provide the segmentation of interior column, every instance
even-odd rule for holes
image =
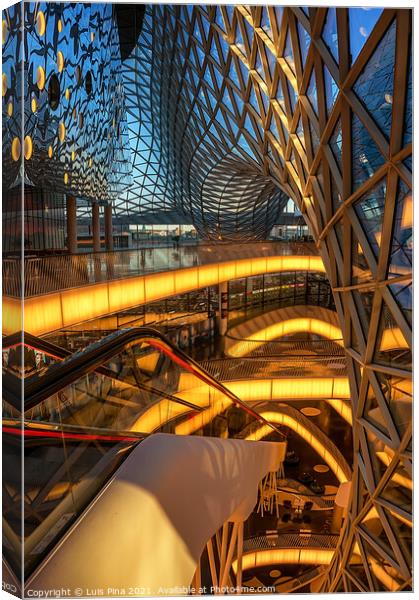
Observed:
[[[223,282],[219,284],[219,307],[218,314],[218,329],[219,335],[223,336],[227,333],[228,319],[228,282]]]
[[[113,236],[112,213],[112,204],[106,205],[104,210],[105,228],[105,242],[106,250],[113,251]]]
[[[77,254],[77,222],[76,201],[76,197],[66,195],[66,202],[67,220],[66,224],[67,228],[67,246],[69,253],[73,254]]]
[[[101,249],[100,238],[100,225],[99,204],[96,202],[92,202],[92,224],[93,246],[93,251],[98,253]]]

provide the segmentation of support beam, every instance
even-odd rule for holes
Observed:
[[[231,566],[233,557],[233,553],[235,548],[238,530],[238,523],[234,523],[230,538],[230,541],[228,551],[223,570],[220,574],[220,582],[221,580],[220,586],[221,590],[227,584],[227,580]]]
[[[242,585],[242,570],[243,548],[243,538],[244,526],[243,521],[239,523],[237,537],[237,564],[236,583],[237,593],[240,594]]]
[[[228,319],[228,282],[221,282],[219,285],[219,302],[217,324],[218,322],[218,331],[219,335],[223,336],[227,333]]]
[[[77,225],[76,202],[76,198],[72,196],[66,196],[67,228],[67,247],[70,254],[77,254]]]
[[[104,209],[105,229],[105,246],[107,251],[113,251],[114,247],[113,246],[113,235],[112,212],[112,204],[107,204]]]
[[[93,251],[98,253],[101,249],[100,238],[100,225],[99,204],[95,201],[92,205],[92,225],[93,247]]]

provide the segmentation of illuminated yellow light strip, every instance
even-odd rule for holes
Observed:
[[[290,548],[261,550],[244,554],[242,560],[242,571],[275,564],[306,564],[323,565],[330,564],[335,551],[334,549],[300,548],[296,549]],[[232,567],[235,573],[237,572],[237,559],[232,562]]]
[[[350,405],[344,401],[339,399],[326,399],[326,402],[345,420],[348,424],[352,426],[353,422],[352,415],[352,409]]]
[[[294,378],[255,380],[246,380],[223,382],[224,386],[244,402],[255,401],[278,401],[291,400],[296,398],[313,399],[326,399],[332,397],[328,401],[343,417],[351,409],[344,404],[333,404],[341,398],[349,398],[349,383],[347,378],[343,377],[335,378]],[[230,399],[221,392],[204,385],[197,386],[195,376],[188,374],[182,374],[179,382],[180,392],[176,393],[177,397],[187,401],[200,408],[208,408],[177,426],[176,432],[187,436],[210,422],[215,416],[227,408],[231,403]],[[174,418],[190,412],[189,408],[163,399],[149,408],[140,416],[133,427],[134,431],[150,433],[158,429],[165,423]],[[334,393],[338,399],[333,399]]]
[[[296,549],[288,548],[261,550],[247,553],[243,555],[242,562],[242,571],[271,565],[292,564],[323,565],[329,565],[335,553],[335,549],[303,548]],[[396,591],[400,586],[399,582],[386,571],[373,557],[369,557],[369,562],[373,572],[389,591]],[[351,559],[351,564],[360,562],[359,552],[353,555]],[[237,559],[232,562],[233,571],[237,574]]]
[[[31,298],[25,299],[25,330],[35,335],[42,335],[55,330],[72,326],[90,320],[128,309],[136,306],[234,279],[255,275],[288,271],[326,272],[320,256],[269,256],[243,259],[223,262],[117,280],[80,287]],[[22,308],[20,299],[3,297],[3,334],[8,335],[20,330]]]
[[[330,340],[337,340],[338,345],[343,346],[341,329],[325,321],[319,319],[308,317],[299,317],[297,318],[287,319],[269,326],[249,336],[230,347],[227,351],[230,356],[237,357],[242,357],[267,342],[273,340],[278,339],[287,335],[304,332],[315,334]],[[252,342],[252,347],[248,349],[247,342]]]
[[[270,411],[261,413],[262,417],[270,423],[282,425],[288,427],[294,431],[312,447],[325,462],[335,474],[340,483],[348,482],[348,479],[343,470],[335,458],[314,435],[292,416],[277,412]],[[265,425],[261,427],[245,438],[248,440],[258,441],[270,433]]]

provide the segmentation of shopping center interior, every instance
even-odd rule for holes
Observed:
[[[17,595],[62,589],[84,596],[410,591],[412,587],[412,15],[411,9],[311,7],[27,2],[2,11],[3,88],[3,577],[7,590]]]

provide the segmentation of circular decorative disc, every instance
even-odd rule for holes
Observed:
[[[319,473],[325,473],[329,471],[330,470],[328,466],[324,464],[318,464],[313,467],[313,470]]]
[[[317,416],[321,414],[321,410],[317,408],[311,407],[305,407],[301,409],[300,412],[306,416],[308,416],[312,417]]]
[[[280,570],[274,569],[270,571],[269,574],[271,578],[278,578],[281,574]]]

